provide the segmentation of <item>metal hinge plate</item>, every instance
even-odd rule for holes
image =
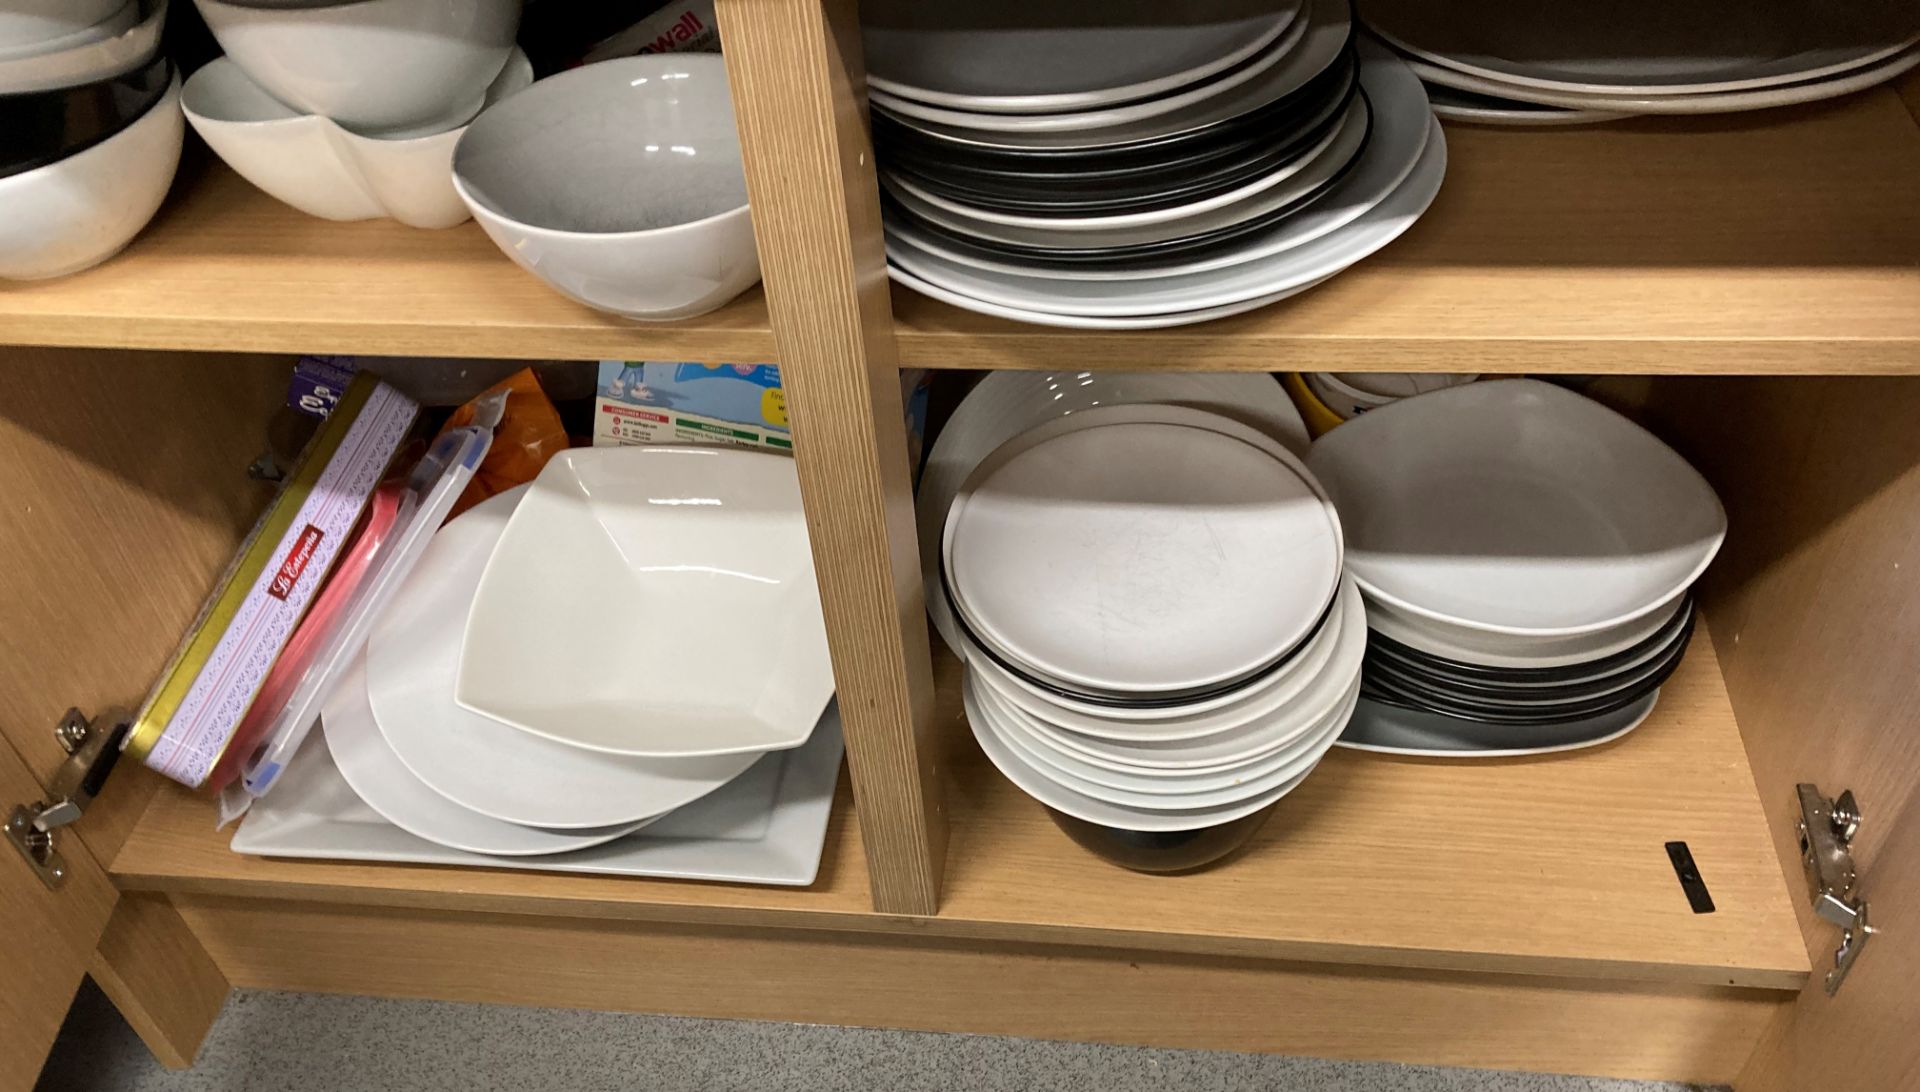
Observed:
[[[118,759],[131,719],[117,710],[91,721],[76,709],[70,709],[55,727],[55,736],[69,756],[48,785],[48,797],[32,804],[18,804],[11,810],[5,830],[7,841],[15,847],[49,888],[59,889],[67,874],[67,865],[57,849],[57,830],[78,820],[103,786]]]
[[[1795,786],[1800,813],[1798,831],[1801,857],[1814,910],[1821,917],[1841,927],[1843,933],[1824,983],[1827,994],[1835,994],[1876,930],[1870,923],[1868,902],[1859,894],[1859,876],[1849,848],[1863,820],[1851,790],[1843,791],[1838,798],[1828,799],[1815,785],[1804,783]]]

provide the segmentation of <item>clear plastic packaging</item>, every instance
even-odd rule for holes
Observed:
[[[333,611],[308,619],[320,628],[300,645],[312,658],[284,705],[241,762],[241,779],[221,792],[221,823],[245,813],[253,799],[267,793],[312,727],[328,694],[343,678],[365,644],[374,623],[419,560],[426,547],[469,482],[489,448],[499,416],[497,403],[491,414],[483,413],[475,425],[448,431],[438,439],[409,475],[392,523],[358,583]]]

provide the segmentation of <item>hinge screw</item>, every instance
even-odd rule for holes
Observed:
[[[61,721],[55,731],[57,740],[67,753],[72,754],[86,741],[89,731],[88,726],[84,720],[77,718],[71,718]]]

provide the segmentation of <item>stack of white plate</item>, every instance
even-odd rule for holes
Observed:
[[[1180,325],[1250,310],[1318,284],[1387,245],[1424,212],[1439,189],[1447,156],[1420,83],[1389,50],[1353,47],[1346,0],[1208,0],[1197,5],[1093,4],[1075,0],[1000,0],[984,5],[931,5],[903,1],[863,5],[874,131],[884,191],[890,273],[900,283],[968,309],[1049,325],[1117,329]]]
[[[1334,498],[1348,532],[1347,568],[1365,596],[1370,643],[1363,696],[1342,743],[1376,750],[1457,757],[1544,753],[1604,743],[1636,728],[1654,708],[1661,685],[1680,663],[1694,627],[1689,590],[1715,556],[1727,530],[1724,512],[1710,485],[1677,454],[1626,418],[1578,394],[1534,380],[1500,380],[1428,393],[1373,410],[1316,440],[1307,461]]]
[[[1342,373],[1302,372],[1303,381],[1318,400],[1342,419],[1349,419],[1367,411],[1405,398],[1472,382],[1479,377],[1474,374],[1375,372]]]
[[[1359,15],[1369,30],[1404,54],[1423,80],[1435,89],[1435,111],[1443,118],[1503,125],[1560,125],[1642,114],[1708,114],[1769,108],[1827,99],[1877,85],[1920,65],[1920,7],[1909,0],[1867,0],[1852,4],[1810,4],[1800,0],[1716,0],[1679,4],[1648,0],[1602,5],[1521,5],[1485,0],[1440,5],[1418,0],[1358,0]]]
[[[758,816],[763,837],[796,769],[827,782],[804,794],[815,801],[830,795],[840,748],[823,624],[793,461],[775,454],[712,448],[577,449],[554,458],[534,484],[492,498],[443,527],[376,626],[359,669],[331,694],[322,715],[327,750],[348,786],[385,820],[429,844],[499,863],[605,847],[712,793],[730,797],[708,818],[737,828],[741,813]],[[557,864],[575,871],[688,874],[686,862],[650,868],[659,848],[643,841]],[[811,830],[779,829],[812,847],[805,874],[766,874],[763,861],[731,879],[810,883],[824,837],[825,807],[815,807]],[[290,826],[273,793],[259,804],[267,825]],[[352,856],[361,844],[350,831],[340,849]]]
[[[1091,396],[1075,376],[1031,377],[1002,372],[977,389],[941,435],[921,497],[922,525],[935,524],[939,563],[929,571],[937,625],[966,661],[964,699],[972,731],[994,766],[1046,807],[1074,840],[1125,867],[1180,872],[1210,863],[1244,843],[1335,742],[1358,698],[1367,631],[1358,591],[1342,574],[1342,534],[1332,503],[1288,445],[1299,443],[1300,424],[1270,377],[1164,377],[1160,397],[1232,404],[1246,393],[1237,416],[1157,401],[1141,377],[1101,375]],[[1067,408],[1038,395],[1073,382]]]

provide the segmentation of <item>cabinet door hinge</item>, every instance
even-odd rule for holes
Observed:
[[[1870,923],[1868,903],[1859,891],[1859,879],[1850,847],[1863,819],[1850,789],[1842,792],[1838,798],[1828,799],[1815,785],[1803,783],[1796,786],[1800,817],[1798,825],[1799,849],[1815,913],[1842,928],[1842,934],[1824,983],[1827,994],[1835,994],[1876,930]]]
[[[119,757],[132,718],[117,709],[91,721],[76,709],[70,709],[55,727],[54,734],[69,756],[49,782],[47,799],[13,807],[5,828],[6,839],[22,854],[48,888],[59,889],[67,874],[67,864],[57,849],[58,830],[78,820],[101,789]]]

